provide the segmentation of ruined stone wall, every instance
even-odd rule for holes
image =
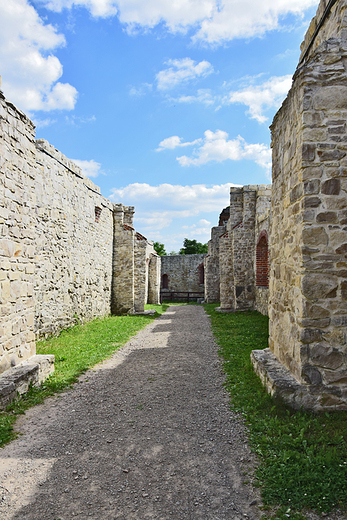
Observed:
[[[347,299],[346,225],[347,221],[347,135],[346,131],[347,109],[347,44],[345,24],[346,1],[339,1],[330,13],[317,41],[323,42],[312,50],[304,65],[297,68],[292,89],[282,107],[275,117],[272,127],[273,165],[273,191],[271,237],[270,316],[270,350],[296,381],[298,388],[289,399],[295,407],[303,406],[317,410],[324,409],[347,408],[347,372],[346,349]],[[321,2],[318,12],[323,10],[325,3]]]
[[[36,166],[35,132],[33,124],[25,115],[8,102],[0,91],[0,374],[8,368],[32,356],[35,352],[35,341],[34,326],[35,314],[34,291],[34,276],[36,265],[36,250],[35,246],[36,230],[36,216],[34,206],[34,173]]]
[[[226,231],[226,225],[213,227],[211,230],[211,238],[208,244],[208,252],[204,259],[205,280],[204,289],[205,293],[204,298],[206,303],[215,303],[220,302],[220,279],[219,256],[220,237]]]
[[[56,333],[80,320],[84,321],[110,313],[111,307],[115,315],[142,309],[148,298],[149,272],[151,259],[156,257],[152,243],[136,233],[132,226],[134,208],[113,204],[100,194],[100,189],[82,175],[79,167],[44,140],[35,141],[35,130],[31,121],[7,100],[0,91],[0,373],[30,358],[35,352],[35,338]],[[160,262],[154,259],[151,277],[151,298],[154,303],[159,303]]]
[[[311,22],[309,28],[301,45],[301,54],[299,62],[300,64],[302,60],[307,61],[315,51],[317,47],[330,38],[339,34],[342,39],[347,39],[347,29],[346,4],[342,1],[338,1],[334,2],[330,0],[322,0],[319,5],[315,16]],[[327,6],[331,6],[327,15],[324,19],[324,14],[327,10]]]
[[[36,141],[34,127],[28,118],[0,94],[0,122],[1,126],[0,149],[0,197],[1,233],[0,237],[1,281],[0,372],[8,368],[9,363],[17,364],[31,356],[35,350],[35,337],[54,333],[74,323],[76,318],[87,320],[110,312],[110,295],[112,264],[112,204],[100,194],[100,190],[88,179],[82,176],[80,169],[44,140]],[[96,222],[95,207],[100,213]]]
[[[195,254],[191,255],[183,255],[161,256],[161,269],[162,277],[164,274],[168,275],[168,291],[199,292],[204,292],[204,284],[200,284],[199,271],[199,266],[203,265],[205,254]]]
[[[35,332],[40,336],[54,333],[73,324],[76,318],[86,321],[110,313],[113,235],[113,212],[112,203],[100,194],[100,189],[81,174],[80,168],[44,140],[36,142],[36,164],[34,186],[36,220],[35,239],[36,258],[35,287]],[[95,208],[99,208],[97,219]]]
[[[255,302],[254,309],[265,315],[268,315],[268,308],[269,286],[260,286],[257,282],[257,245],[262,233],[265,231],[268,239],[268,252],[270,249],[270,225],[271,217],[270,213],[272,192],[271,185],[259,185],[257,191],[257,193],[255,223],[255,249],[256,253],[254,256],[254,272],[256,273],[255,296]],[[268,259],[268,275],[269,273],[269,257]]]
[[[220,296],[221,308],[225,310],[237,310],[256,309],[267,315],[267,288],[256,288],[255,278],[256,268],[256,241],[261,229],[268,227],[271,193],[271,187],[266,185],[251,185],[242,187],[231,187],[230,192],[230,216],[226,228],[226,232],[220,237],[219,254],[220,284]]]

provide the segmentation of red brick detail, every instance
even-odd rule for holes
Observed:
[[[136,236],[137,240],[147,240],[146,237],[145,237],[138,232],[136,232]]]
[[[102,208],[95,206],[95,222],[98,223],[100,222],[100,218],[102,210]]]
[[[266,230],[263,230],[260,234],[258,238],[256,249],[256,286],[260,287],[269,288],[269,261],[268,240],[268,236]]]
[[[234,225],[232,229],[241,228],[243,228],[243,221],[240,221],[240,222],[235,225]]]

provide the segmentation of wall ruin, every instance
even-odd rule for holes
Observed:
[[[270,304],[269,308],[270,324],[269,350],[253,352],[253,361],[256,369],[270,393],[282,395],[292,406],[314,409],[347,409],[347,349],[346,336],[347,314],[347,234],[347,153],[347,134],[346,130],[347,110],[347,1],[331,2],[322,1],[302,47],[302,58],[293,80],[293,85],[285,101],[275,117],[271,128],[273,152],[273,186],[271,240]],[[315,36],[313,27],[319,28]]]
[[[0,91],[0,374],[32,357],[35,353],[35,338],[54,334],[80,320],[85,321],[114,312],[116,314],[143,311],[145,302],[159,303],[160,260],[154,251],[153,244],[132,229],[134,208],[112,203],[100,194],[100,189],[81,173],[80,168],[44,140],[35,140],[35,128],[30,119],[7,100]]]
[[[269,221],[271,198],[271,186],[265,185],[251,185],[247,186],[230,188],[230,206],[229,211],[223,210],[219,223],[224,222],[224,226],[212,227],[211,236],[208,246],[208,254],[205,259],[205,301],[209,303],[220,302],[220,311],[231,311],[253,309],[259,310],[262,314],[267,314],[268,287],[262,283],[257,283],[260,279],[256,272],[261,269],[268,270],[268,265],[261,266],[263,259],[257,261],[258,240],[262,232],[267,234],[269,227]],[[226,222],[224,215],[229,217]]]
[[[192,254],[190,255],[169,255],[161,257],[161,266],[162,280],[166,277],[167,283],[167,287],[162,282],[161,292],[167,291],[170,292],[195,292],[202,293],[201,297],[203,297],[204,289],[204,277],[202,272],[204,260],[206,254]]]

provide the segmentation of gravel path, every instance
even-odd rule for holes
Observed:
[[[83,376],[74,388],[59,396],[46,400],[44,404],[31,409],[16,423],[23,435],[1,450],[0,489],[0,520],[70,520],[74,518],[100,520],[130,519],[223,520],[259,519],[261,515],[259,493],[249,483],[254,461],[247,444],[247,434],[241,419],[229,410],[228,398],[223,388],[223,376],[208,318],[200,306],[169,307],[167,312],[149,325],[111,358]]]

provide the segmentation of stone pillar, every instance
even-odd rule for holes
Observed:
[[[243,201],[243,207],[242,224],[235,227],[233,231],[233,243],[234,241],[233,254],[234,258],[233,263],[233,269],[235,300],[234,310],[253,309],[255,297],[255,280],[254,267],[255,245],[255,222],[256,200],[256,188],[246,186],[242,189]]]
[[[134,248],[135,232],[132,226],[132,217],[134,213],[134,208],[130,206],[128,207],[121,204],[113,204],[114,212],[113,257],[112,287],[111,304],[111,314],[120,315],[128,313],[133,313],[135,308],[134,281]]]
[[[153,252],[150,258],[149,268],[148,285],[148,304],[160,304],[160,294],[161,272],[161,257]]]
[[[211,239],[208,243],[208,253],[204,260],[205,277],[204,292],[205,296],[204,297],[206,303],[215,303],[220,302],[220,284],[219,261],[219,245],[220,237],[225,231],[225,226],[212,227],[211,234]]]
[[[144,312],[144,306],[147,302],[148,278],[148,266],[146,257],[147,241],[143,236],[136,232],[135,237],[134,260],[134,295],[135,293],[134,308],[135,312]]]
[[[270,257],[270,350],[253,352],[253,361],[257,371],[271,393],[281,395],[296,408],[304,407],[315,410],[347,409],[347,347],[346,336],[347,314],[347,240],[346,235],[347,213],[347,128],[347,75],[345,66],[347,55],[347,1],[336,2],[326,17],[323,0],[318,9],[321,27],[314,42],[307,35],[303,48],[302,62],[295,73],[293,86],[281,108],[275,117],[272,126],[273,166],[273,190]]]
[[[219,245],[219,261],[220,283],[220,310],[234,310],[235,306],[235,297],[233,273],[233,234],[227,230],[220,238]]]

